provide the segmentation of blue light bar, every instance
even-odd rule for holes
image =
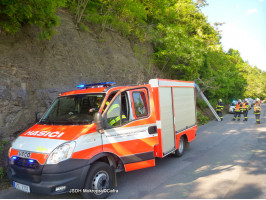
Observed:
[[[18,158],[16,156],[12,156],[12,159],[15,160]]]
[[[27,161],[30,163],[33,163],[35,161],[31,159]]]
[[[109,87],[115,84],[115,82],[102,82],[100,83],[86,84],[82,84],[77,86],[77,87],[82,89],[87,88],[102,87]]]
[[[84,88],[86,86],[83,84],[76,86],[79,88]]]

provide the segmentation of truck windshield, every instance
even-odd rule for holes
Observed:
[[[98,111],[101,105],[104,98],[105,94],[84,94],[80,95],[77,95],[65,96],[57,98],[53,104],[51,106],[47,112],[40,121],[39,124],[65,125],[73,125],[78,124],[82,125],[87,124],[91,124],[93,120],[93,117],[94,113]]]

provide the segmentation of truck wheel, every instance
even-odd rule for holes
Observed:
[[[101,199],[105,198],[110,194],[107,192],[109,189],[113,189],[114,181],[114,173],[112,168],[107,164],[103,162],[97,162],[95,163],[94,163],[89,171],[82,195],[83,198],[94,198]]]
[[[185,141],[183,136],[182,136],[179,141],[179,145],[178,149],[175,150],[174,155],[177,157],[181,157],[184,153],[185,145]]]

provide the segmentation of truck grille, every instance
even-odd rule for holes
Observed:
[[[18,166],[21,166],[29,168],[37,169],[39,166],[39,164],[36,160],[24,158],[18,157],[16,157],[15,161],[14,159],[14,164]]]

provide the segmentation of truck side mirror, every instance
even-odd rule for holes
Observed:
[[[103,121],[101,113],[97,112],[94,114],[94,123],[96,124],[96,128],[99,133],[103,133],[104,129]]]
[[[35,115],[35,119],[36,123],[40,121],[41,118],[44,113],[37,112]]]

